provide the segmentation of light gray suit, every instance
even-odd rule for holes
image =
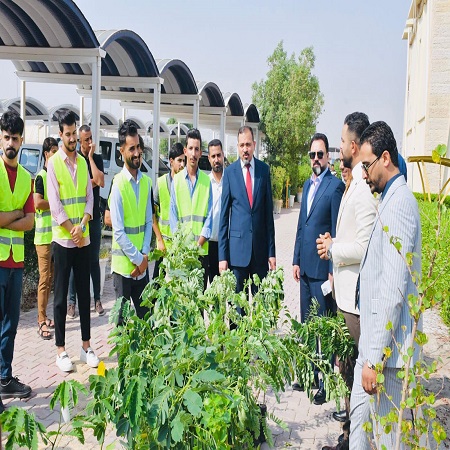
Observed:
[[[350,416],[351,422],[350,449],[359,450],[371,448],[361,425],[370,420],[370,413],[374,407],[381,416],[387,415],[392,406],[383,393],[380,397],[380,404],[370,402],[370,396],[362,389],[361,378],[362,368],[366,361],[370,361],[374,365],[382,361],[384,347],[392,347],[392,356],[386,360],[384,371],[386,393],[393,396],[392,401],[398,405],[400,401],[401,380],[396,377],[397,372],[403,365],[402,357],[409,346],[413,345],[411,336],[413,321],[410,316],[407,300],[409,294],[417,295],[417,289],[409,273],[404,257],[408,253],[413,252],[420,256],[413,258],[412,272],[421,273],[421,234],[420,217],[416,200],[407,186],[404,178],[401,174],[390,186],[379,204],[378,211],[369,241],[366,253],[361,263],[360,276],[360,312],[361,334],[359,345],[359,356],[356,364],[352,391]],[[394,447],[393,439],[395,428],[389,436],[382,432],[381,441],[378,445],[384,444],[388,449]],[[401,243],[401,256],[390,241],[390,237],[397,237]],[[395,340],[402,348],[398,351],[391,335],[394,334]],[[393,326],[392,330],[386,330],[386,325],[390,320]],[[388,227],[388,232],[383,231],[383,227]]]

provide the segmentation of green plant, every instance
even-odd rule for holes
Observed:
[[[311,176],[312,172],[311,167],[309,163],[304,163],[302,158],[302,162],[298,167],[298,188],[303,188],[303,187],[305,183]]]
[[[287,179],[287,174],[284,168],[280,166],[275,166],[277,167],[272,167],[271,171],[272,181],[272,190],[273,198],[278,200],[282,198],[283,190],[285,183]]]
[[[34,243],[34,237],[35,233],[33,229],[24,233],[24,266],[22,294],[22,309],[26,311],[34,307],[37,301],[37,290],[39,275],[37,256]]]

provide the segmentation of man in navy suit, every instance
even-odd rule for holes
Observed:
[[[293,278],[300,283],[300,306],[301,322],[305,321],[308,315],[312,297],[316,298],[319,304],[319,316],[331,308],[326,299],[331,300],[331,294],[325,297],[322,291],[322,284],[328,280],[332,283],[332,276],[333,268],[331,262],[321,259],[317,253],[316,240],[319,235],[328,232],[333,236],[335,235],[338,212],[345,186],[339,179],[332,175],[328,168],[329,152],[328,140],[325,134],[317,133],[311,138],[309,154],[313,173],[310,179],[306,182],[304,187],[296,237],[293,261]],[[319,390],[314,398],[314,404],[321,404],[325,402],[326,395],[321,384]],[[297,390],[302,388],[296,384],[292,387]]]
[[[219,230],[219,271],[221,272],[230,268],[236,277],[237,281],[236,293],[242,291],[245,281],[255,273],[262,279],[267,275],[268,269],[272,270],[276,268],[275,247],[275,238],[272,195],[269,166],[254,158],[255,143],[252,128],[243,125],[238,132],[238,149],[240,158],[224,171],[221,210]],[[252,293],[256,292],[252,286]]]

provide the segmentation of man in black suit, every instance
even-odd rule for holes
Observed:
[[[312,297],[316,298],[319,304],[319,314],[323,314],[330,309],[332,300],[330,286],[328,296],[323,295],[322,286],[328,280],[332,283],[333,266],[331,262],[321,259],[317,253],[316,240],[321,233],[329,232],[333,237],[335,234],[338,212],[345,186],[339,179],[332,175],[328,168],[329,152],[328,140],[325,134],[317,133],[311,138],[309,154],[313,173],[310,179],[306,182],[304,187],[296,237],[293,261],[293,276],[296,282],[300,282],[300,304],[301,322],[305,321],[308,315]],[[320,382],[319,389],[314,398],[315,405],[325,403],[326,397],[322,382]],[[302,388],[296,383],[293,388],[298,390]]]
[[[268,269],[272,270],[276,268],[275,247],[275,237],[272,196],[269,166],[254,158],[255,142],[253,136],[253,130],[247,126],[242,126],[238,132],[238,143],[239,159],[228,167],[224,172],[220,221],[219,230],[219,272],[231,268],[237,279],[237,292],[242,291],[245,281],[254,274],[258,274],[261,279],[267,275]]]

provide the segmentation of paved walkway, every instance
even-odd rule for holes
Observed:
[[[16,342],[13,369],[13,374],[33,387],[33,397],[23,401],[16,399],[4,401],[7,406],[16,405],[27,408],[35,414],[37,419],[53,429],[59,421],[59,411],[51,411],[48,406],[49,400],[56,386],[65,379],[75,379],[87,385],[89,375],[97,372],[79,361],[79,353],[81,341],[78,319],[67,321],[66,334],[67,350],[76,368],[74,372],[67,374],[61,373],[55,364],[56,351],[53,340],[47,341],[40,339],[37,333],[37,311],[34,309],[21,315]],[[275,448],[284,449],[321,449],[323,445],[334,445],[340,432],[340,425],[332,419],[331,415],[335,408],[333,402],[318,406],[311,404],[305,393],[294,392],[288,387],[286,392],[281,395],[281,401],[278,405],[273,396],[267,396],[266,400],[269,410],[287,423],[289,430],[285,432],[275,426],[271,426],[275,439]],[[293,209],[285,210],[275,217],[277,253],[277,264],[285,268],[285,302],[293,316],[299,315],[299,286],[292,280],[291,266],[298,215],[298,203]],[[440,372],[444,377],[444,388],[438,398],[438,411],[444,417],[448,410],[449,400],[450,348],[448,331],[441,323],[438,314],[431,312],[425,316],[425,331],[430,334],[431,343],[427,348],[427,353],[433,358],[441,357]],[[107,341],[112,325],[108,325],[108,313],[115,301],[111,276],[106,280],[102,301],[107,313],[104,317],[99,317],[93,312],[91,317],[92,331],[92,345],[98,355],[108,367],[113,365],[114,361],[108,357],[111,348]],[[78,449],[82,446],[78,441],[64,439],[56,448]],[[84,449],[100,449],[99,445],[90,433],[86,432],[87,440]],[[106,444],[117,441],[112,429],[107,436]],[[263,449],[270,448],[264,443]],[[48,311],[52,311],[51,303]],[[450,430],[450,422],[446,430]],[[116,448],[121,448],[118,442]]]

